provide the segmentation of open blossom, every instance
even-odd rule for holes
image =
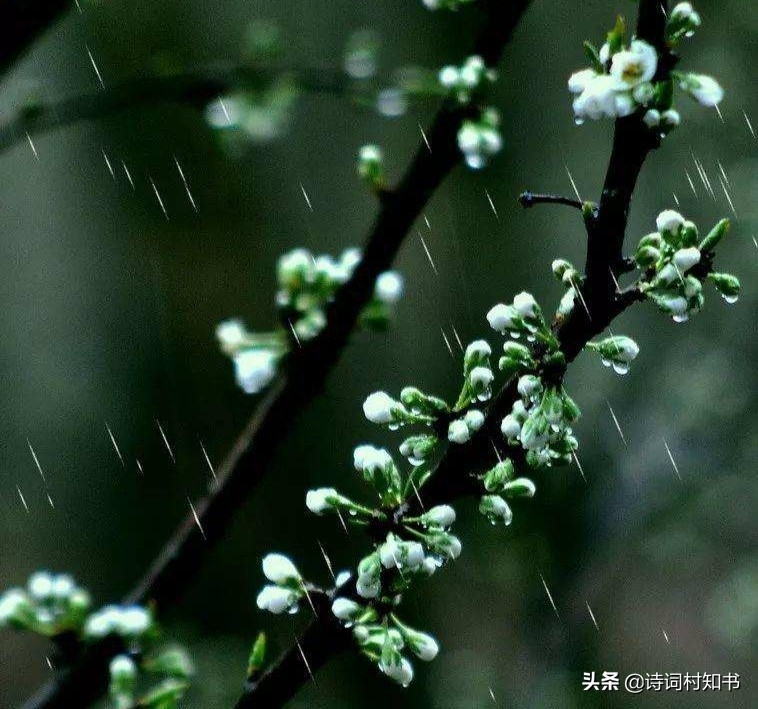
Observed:
[[[577,94],[581,94],[598,75],[593,69],[585,69],[574,73],[569,77],[568,84],[569,92]]]
[[[653,46],[642,40],[633,40],[628,50],[620,51],[613,55],[611,61],[610,74],[622,85],[632,88],[638,84],[652,80],[656,72],[658,60],[657,52]]]
[[[588,83],[583,91],[573,102],[574,113],[578,119],[585,118],[596,120],[602,117],[616,117],[616,92],[618,88],[618,82],[614,77],[607,75],[599,75]]]

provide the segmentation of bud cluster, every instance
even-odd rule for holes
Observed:
[[[116,709],[130,709],[137,706],[158,709],[176,709],[189,686],[188,681],[194,672],[193,662],[182,648],[175,647],[162,650],[154,654],[121,654],[112,659],[109,666],[109,692]],[[159,683],[143,693],[139,691],[140,680],[148,681],[158,679]]]
[[[723,90],[713,78],[699,74],[672,72],[671,78],[659,79],[658,74],[660,56],[655,47],[645,41],[633,37],[628,41],[624,21],[619,17],[613,29],[608,33],[607,40],[599,50],[589,42],[584,43],[591,66],[571,75],[568,81],[568,89],[575,97],[573,104],[576,121],[579,125],[587,119],[621,118],[638,113],[649,128],[663,136],[680,124],[680,114],[672,105],[675,84],[704,106],[713,107],[723,99]],[[668,46],[673,46],[683,37],[689,37],[700,24],[700,18],[689,3],[680,3],[673,9],[668,18],[666,31]]]
[[[291,337],[300,344],[317,336],[326,325],[326,309],[339,288],[348,280],[361,260],[361,251],[353,248],[345,251],[338,260],[326,255],[315,256],[307,249],[299,248],[282,255],[277,265],[278,289],[276,299],[283,325],[274,332],[250,332],[240,320],[232,319],[220,323],[216,329],[216,336],[222,351],[233,359],[237,384],[248,394],[258,393],[268,386],[275,378],[280,362],[292,346]],[[361,314],[361,324],[370,327],[382,327],[388,322],[394,305],[403,294],[403,279],[396,271],[388,271],[378,275],[372,299]]]
[[[659,215],[656,221],[657,230],[641,239],[634,257],[637,265],[643,273],[639,289],[664,312],[672,316],[675,322],[684,322],[702,309],[704,303],[703,280],[708,277],[728,304],[736,302],[740,289],[739,280],[731,274],[713,272],[710,267],[714,249],[729,229],[729,219],[721,219],[706,236],[701,239],[697,226],[676,211],[666,210]]]
[[[71,577],[65,574],[54,574],[44,571],[33,573],[29,579],[26,588],[12,588],[0,595],[0,627],[10,627],[20,630],[27,630],[51,637],[67,631],[80,631],[91,604],[90,595],[77,585]]]
[[[442,68],[438,75],[440,85],[461,104],[468,104],[483,94],[489,86],[495,82],[497,75],[495,71],[487,67],[481,56],[469,56],[460,67],[449,65]]]
[[[467,166],[473,169],[481,169],[487,165],[490,159],[502,149],[503,142],[500,130],[500,113],[495,107],[488,107],[480,113],[478,118],[465,120],[458,131],[457,138],[458,145]]]
[[[597,352],[601,357],[603,365],[608,367],[612,367],[617,374],[626,374],[632,361],[636,358],[639,353],[639,347],[635,341],[628,337],[623,336],[611,336],[599,341],[592,341],[586,344],[587,349]]]
[[[296,613],[299,608],[299,603],[306,593],[305,584],[298,570],[290,558],[282,554],[270,553],[262,559],[262,568],[264,575],[271,583],[264,586],[257,597],[257,605],[260,609],[269,611],[275,614],[286,612],[292,614]]]

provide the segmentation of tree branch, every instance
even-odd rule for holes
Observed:
[[[583,209],[583,204],[580,200],[563,196],[550,194],[538,193],[534,193],[530,191],[525,191],[519,196],[518,201],[521,206],[525,208],[530,208],[538,204],[555,204],[572,207],[581,210]]]
[[[457,146],[457,131],[471,110],[449,100],[441,107],[426,134],[426,141],[420,145],[412,162],[396,189],[386,194],[365,245],[364,254],[351,279],[339,290],[327,313],[327,325],[319,335],[292,353],[285,372],[276,380],[217,472],[218,481],[211,493],[195,505],[202,533],[193,515],[189,513],[139,582],[124,598],[124,603],[151,603],[159,610],[179,594],[191,576],[199,569],[209,549],[221,538],[232,517],[264,474],[276,448],[286,437],[298,413],[317,395],[343,350],[363,308],[372,296],[377,276],[390,267],[405,238],[437,187],[462,159]],[[108,678],[104,663],[114,654],[114,648],[98,642],[89,649],[82,660],[60,674],[24,705],[24,709],[78,709],[86,706],[106,691]],[[473,50],[494,67],[531,0],[487,0],[484,26]],[[306,679],[299,650],[285,654],[276,671],[267,673],[242,700],[241,706],[280,706]],[[314,655],[308,657],[313,671],[341,647],[344,634],[321,608],[315,629],[301,640]]]
[[[299,88],[310,92],[337,95],[343,95],[349,91],[353,82],[346,74],[299,67],[270,67],[232,66],[228,67],[204,67],[177,74],[134,78],[106,90],[72,97],[53,104],[32,106],[21,110],[16,117],[0,127],[0,153],[31,135],[44,133],[79,121],[100,119],[114,113],[149,103],[175,103],[202,110],[213,99],[230,92],[242,89],[254,89],[264,87],[276,78],[284,76],[292,77]]]
[[[554,329],[568,363],[573,361],[589,340],[602,331],[624,310],[643,296],[636,288],[617,293],[613,275],[626,267],[621,255],[632,194],[641,168],[648,153],[660,144],[652,139],[639,114],[616,120],[613,146],[600,203],[587,225],[588,235],[586,282],[583,292],[590,314],[577,305],[565,322],[555,324]],[[523,448],[507,446],[499,430],[499,422],[519,397],[516,387],[517,381],[513,378],[504,385],[486,412],[486,423],[467,444],[448,446],[420,496],[411,497],[396,513],[414,517],[432,506],[451,502],[460,497],[481,493],[481,483],[476,476],[492,467],[498,461],[493,453],[509,457],[517,466],[526,464]],[[235,709],[255,708],[274,709],[281,707],[309,678],[302,653],[294,646],[275,663],[260,680],[247,686]],[[335,630],[336,620],[327,606],[320,611],[300,639],[315,649],[314,666],[322,666],[328,657],[342,650],[350,637],[350,630]],[[640,0],[639,35],[657,47],[664,57],[669,55],[663,39],[667,1]],[[356,598],[354,589],[345,587],[338,590],[339,595]],[[589,289],[590,272],[593,280]]]
[[[5,0],[2,9],[2,20],[0,24],[0,79],[4,76],[25,51],[35,42],[37,38],[65,12],[69,9],[72,4],[70,0]]]

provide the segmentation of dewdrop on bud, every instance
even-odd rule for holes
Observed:
[[[434,637],[428,634],[413,630],[406,631],[406,640],[411,651],[421,660],[427,662],[434,660],[439,652],[439,645]]]
[[[731,274],[725,273],[714,273],[708,274],[716,288],[722,296],[725,301],[730,304],[737,302],[740,293],[741,287],[739,279]]]
[[[269,580],[276,584],[283,584],[293,580],[300,580],[300,575],[295,565],[287,556],[277,553],[270,553],[263,558],[262,563],[262,568],[264,576]]]
[[[387,676],[404,687],[408,687],[412,681],[414,676],[412,664],[406,658],[400,657],[397,663],[388,663],[381,659],[378,666],[380,670]]]

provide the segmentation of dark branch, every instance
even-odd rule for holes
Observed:
[[[518,201],[523,208],[530,208],[538,204],[555,204],[567,206],[582,210],[584,205],[580,200],[558,195],[539,193],[534,193],[530,191],[525,191],[519,196]]]
[[[72,6],[71,0],[5,0],[2,7],[2,21],[0,21],[0,80],[4,77],[13,65],[50,25],[57,21],[60,16]]]
[[[591,269],[596,279],[602,273],[601,285],[608,281],[613,284],[610,289],[593,286],[591,293],[591,320],[579,305],[565,322],[556,324],[554,328],[568,362],[573,361],[589,340],[602,331],[624,310],[643,296],[635,287],[618,293],[613,275],[626,267],[621,255],[632,194],[645,157],[658,144],[650,139],[639,114],[631,117],[617,120],[614,143],[600,203],[596,213],[590,215],[587,264],[587,278]],[[398,512],[412,516],[422,513],[422,508],[450,502],[461,497],[481,493],[481,484],[477,476],[490,468],[496,461],[494,452],[511,458],[518,467],[526,462],[522,448],[508,447],[499,431],[499,423],[518,397],[515,378],[505,384],[487,411],[485,425],[467,444],[448,447],[431,478],[421,492],[421,500],[414,496]],[[298,648],[293,646],[256,684],[247,687],[235,709],[258,707],[277,709],[290,699],[309,678]],[[320,666],[332,655],[343,649],[350,638],[349,631],[343,629],[341,641],[331,612],[325,608],[300,637],[315,649],[314,659]],[[664,53],[663,33],[667,3],[656,0],[641,0],[640,25],[655,27],[660,34],[645,34],[646,38]],[[349,596],[355,592],[347,588],[338,592]],[[654,17],[660,14],[664,19],[663,24]]]
[[[372,296],[377,276],[390,267],[406,236],[437,187],[461,160],[456,141],[457,132],[470,110],[450,102],[443,105],[426,134],[431,150],[423,142],[397,188],[386,194],[365,245],[364,256],[350,280],[339,291],[327,313],[327,325],[319,336],[291,354],[286,371],[274,384],[218,471],[216,488],[195,506],[204,534],[200,530],[192,514],[187,516],[134,589],[123,600],[128,603],[153,603],[159,610],[179,594],[202,564],[209,549],[221,539],[231,519],[264,474],[277,447],[286,438],[299,412],[317,395],[344,348],[360,314]],[[77,709],[87,706],[107,689],[107,677],[103,662],[113,653],[96,644],[83,659],[51,682],[25,705],[24,709]],[[300,652],[296,648],[285,655],[278,665],[252,686],[240,706],[279,706],[307,680]],[[491,0],[485,3],[488,18],[474,49],[491,67],[497,64],[510,37],[530,0],[507,2]],[[328,613],[320,612],[315,627],[300,641],[307,644],[309,663],[313,672],[341,646],[343,633],[333,626]]]
[[[106,90],[72,97],[50,105],[33,105],[19,112],[17,116],[0,128],[0,152],[32,135],[54,130],[76,122],[98,119],[145,104],[177,104],[201,110],[213,99],[233,91],[264,88],[278,77],[290,77],[300,89],[311,92],[342,96],[352,90],[351,81],[347,75],[337,72],[332,73],[308,68],[234,66],[201,68],[174,75],[141,77],[129,80]]]

